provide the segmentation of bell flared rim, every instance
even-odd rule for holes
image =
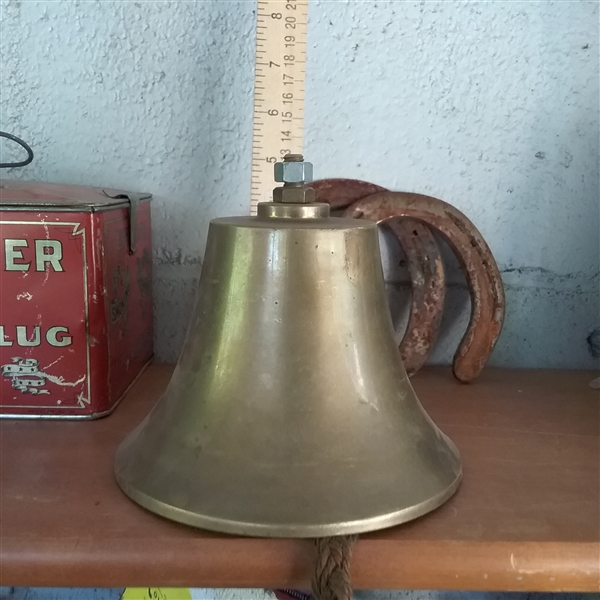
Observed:
[[[201,529],[227,534],[254,537],[295,538],[307,538],[356,534],[388,528],[414,520],[438,508],[448,500],[458,489],[462,480],[462,466],[454,479],[444,490],[416,504],[383,514],[355,520],[335,523],[316,523],[312,524],[298,523],[268,523],[246,522],[228,519],[202,514],[177,507],[152,497],[133,486],[116,472],[115,476],[122,491],[130,498],[144,508],[164,518]]]

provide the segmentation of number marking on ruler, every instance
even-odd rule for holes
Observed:
[[[260,202],[272,200],[273,178],[273,163],[281,160],[285,154],[302,152],[306,55],[306,43],[308,0],[257,0],[257,16],[253,130],[252,157],[251,214],[256,214],[256,205]]]

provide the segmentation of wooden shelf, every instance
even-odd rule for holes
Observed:
[[[447,369],[425,369],[413,381],[420,399],[436,423],[456,442],[464,459],[464,481],[458,493],[437,511],[409,524],[360,537],[354,553],[353,580],[357,588],[574,591],[598,591],[600,584],[600,488],[599,397],[588,385],[594,374],[581,372],[486,369],[477,382],[466,386],[455,382]],[[108,587],[135,586],[256,587],[308,587],[313,552],[311,541],[238,538],[213,534],[172,523],[143,510],[123,495],[113,479],[113,456],[118,443],[148,413],[171,377],[172,366],[151,366],[112,416],[93,422],[1,421],[0,585]]]

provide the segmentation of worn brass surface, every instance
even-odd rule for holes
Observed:
[[[457,488],[462,474],[458,450],[424,412],[406,376],[395,341],[384,287],[376,224],[341,218],[247,218],[218,218],[211,223],[196,303],[182,354],[168,389],[150,415],[120,446],[116,460],[116,477],[124,492],[144,507],[168,518],[202,528],[243,535],[309,537],[354,533],[382,528],[411,520],[441,505]]]
[[[284,219],[321,219],[329,217],[330,213],[330,208],[328,204],[324,203],[313,203],[299,204],[268,202],[257,204],[257,215],[259,219],[268,219],[273,218]]]

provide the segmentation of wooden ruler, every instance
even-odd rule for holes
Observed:
[[[308,0],[258,0],[257,7],[256,63],[255,76],[252,158],[251,213],[255,215],[257,202],[272,201],[272,190],[275,185],[273,178],[273,164],[289,153],[302,153],[306,54],[306,42],[308,7]]]

